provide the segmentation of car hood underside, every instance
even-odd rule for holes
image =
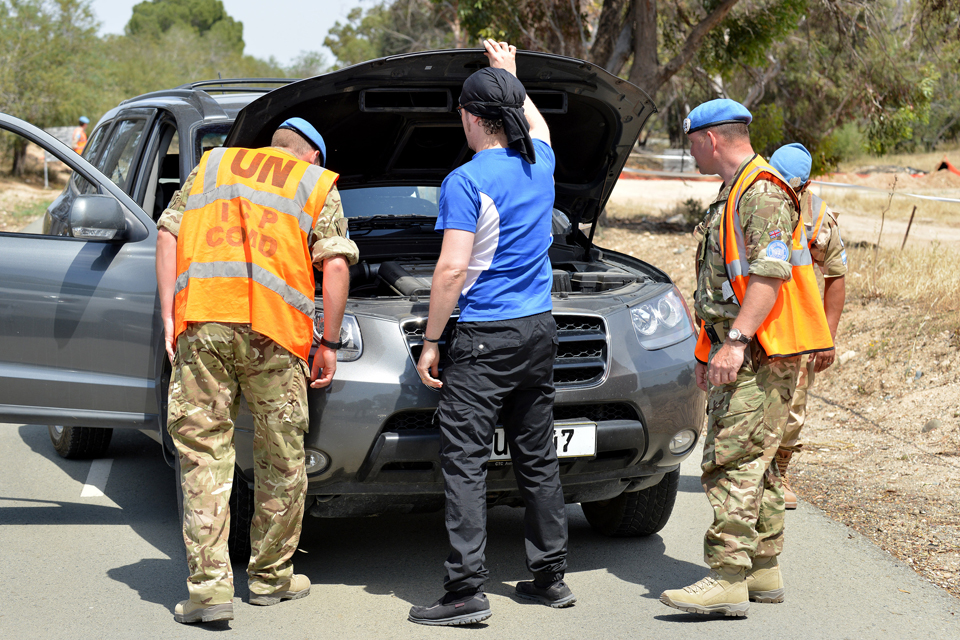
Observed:
[[[225,145],[252,148],[269,145],[272,133],[285,119],[296,116],[306,118],[321,132],[327,145],[327,167],[341,175],[337,185],[342,189],[370,186],[407,185],[439,185],[446,175],[472,157],[456,109],[462,84],[471,73],[488,65],[482,50],[450,50],[409,54],[374,60],[290,84],[270,92],[250,103],[239,113]],[[567,213],[573,223],[592,223],[606,202],[647,117],[656,110],[650,98],[637,87],[592,64],[551,54],[520,52],[517,57],[518,76],[549,124],[556,158],[556,207]]]

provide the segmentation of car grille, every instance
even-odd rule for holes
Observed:
[[[554,368],[554,385],[559,389],[589,386],[599,382],[605,374],[608,360],[608,349],[605,324],[602,318],[593,316],[582,316],[555,314],[559,343]],[[414,364],[418,362],[422,350],[424,329],[426,325],[425,317],[401,321],[401,329],[407,342]],[[440,344],[441,362],[445,359],[446,339],[457,319],[453,316],[442,336]]]
[[[627,403],[600,403],[596,404],[582,404],[554,405],[554,421],[569,421],[582,420],[590,422],[598,422],[612,420],[626,420],[639,421],[638,411],[631,405]],[[434,410],[413,410],[399,412],[389,417],[382,431],[389,432],[428,431],[439,429],[438,413]]]

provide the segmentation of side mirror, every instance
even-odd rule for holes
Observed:
[[[69,218],[72,237],[95,240],[112,240],[121,236],[126,227],[126,223],[122,209],[118,201],[113,196],[94,194],[77,195],[72,205]]]

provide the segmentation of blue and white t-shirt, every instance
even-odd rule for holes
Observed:
[[[556,161],[552,147],[535,138],[536,164],[528,164],[514,149],[486,149],[475,154],[471,161],[450,173],[442,184],[436,230],[457,229],[476,233],[466,278],[459,301],[461,322],[489,321],[519,318],[551,310],[552,267],[547,253],[552,241],[552,210],[555,198],[553,175]]]

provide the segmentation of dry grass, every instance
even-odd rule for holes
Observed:
[[[923,200],[906,196],[904,189],[898,188],[891,201],[889,192],[868,192],[826,187],[815,187],[814,192],[823,197],[834,211],[838,212],[838,218],[842,227],[843,213],[848,213],[878,218],[889,201],[890,207],[886,214],[888,220],[908,221],[914,206],[918,207],[913,224],[937,224],[953,226],[960,225],[960,203],[954,203]],[[960,199],[960,190],[941,190],[935,193],[926,192],[931,195]],[[925,193],[919,189],[912,192]]]
[[[906,304],[923,312],[925,322],[930,330],[940,329],[955,330],[960,326],[960,271],[956,267],[960,262],[960,251],[934,243],[925,247],[904,250],[865,248],[848,248],[848,273],[846,284],[848,298],[866,301],[877,301],[887,304]]]
[[[867,154],[841,163],[838,171],[853,172],[862,167],[872,165],[894,165],[904,167],[911,167],[932,172],[944,157],[956,166],[960,167],[960,145],[955,144],[945,145],[936,151],[907,154],[892,154],[879,157]]]

